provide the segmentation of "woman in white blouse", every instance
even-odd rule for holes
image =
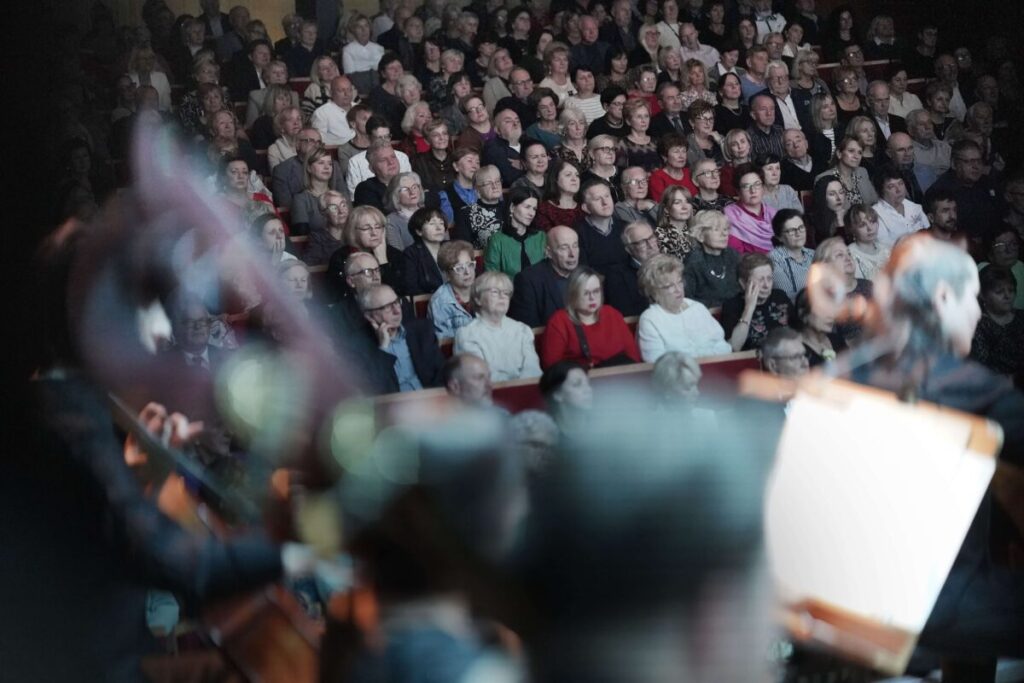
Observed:
[[[454,350],[456,354],[468,352],[483,358],[490,368],[492,382],[535,377],[542,375],[532,331],[527,325],[506,317],[513,290],[512,280],[504,273],[499,271],[486,271],[475,280],[472,287],[472,295],[476,318],[468,324],[456,330]]]
[[[639,271],[638,278],[641,289],[653,303],[640,317],[637,332],[637,342],[644,362],[655,362],[667,351],[679,351],[697,358],[733,352],[730,344],[726,341],[723,329],[703,304],[685,297],[682,263],[678,259],[660,253],[646,261]]]
[[[161,112],[168,112],[171,108],[171,89],[168,77],[157,65],[157,55],[150,47],[141,47],[133,49],[128,62],[129,77],[136,86],[149,85],[156,89],[158,96],[158,107]]]
[[[905,182],[899,171],[887,166],[879,170],[874,181],[876,189],[880,198],[872,207],[877,215],[879,223],[877,239],[882,246],[891,247],[904,235],[928,228],[930,224],[921,205],[907,199],[907,191]]]

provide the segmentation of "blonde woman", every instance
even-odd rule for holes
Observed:
[[[661,252],[672,256],[682,261],[694,248],[696,241],[690,233],[688,224],[693,215],[692,195],[687,189],[679,186],[669,186],[661,197],[658,223],[655,228],[655,232]]]
[[[492,382],[538,377],[542,374],[536,349],[533,332],[528,326],[507,316],[513,290],[512,281],[507,274],[497,271],[486,271],[476,278],[472,286],[473,305],[476,315],[473,320],[455,331],[454,353],[471,353],[485,360],[490,368]]]
[[[331,100],[330,95],[330,84],[333,79],[340,75],[340,71],[336,62],[330,56],[322,56],[314,60],[309,76],[311,82],[303,93],[301,105],[304,119],[308,120],[316,109]]]
[[[650,257],[641,267],[638,275],[639,285],[652,304],[641,314],[637,330],[637,343],[644,362],[656,362],[665,352],[678,351],[697,358],[729,353],[733,350],[726,340],[724,331],[705,306],[697,301],[686,297],[682,263],[677,259],[664,253]]]

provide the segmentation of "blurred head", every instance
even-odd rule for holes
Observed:
[[[667,351],[655,363],[651,376],[652,388],[659,397],[670,402],[694,403],[699,397],[698,385],[702,375],[699,363],[692,357],[677,351]]]
[[[494,120],[494,125],[498,135],[511,144],[518,144],[522,134],[522,126],[518,115],[513,109],[504,109],[495,113]]]
[[[796,160],[802,160],[807,156],[808,150],[808,142],[804,133],[798,129],[788,129],[784,131],[783,138],[784,149],[788,158]]]
[[[890,93],[888,84],[884,81],[873,81],[868,88],[868,101],[869,107],[874,116],[884,119],[888,116],[890,104]]]
[[[388,183],[399,171],[399,163],[394,149],[390,143],[378,142],[374,141],[371,145],[370,149],[367,153],[367,158],[370,169],[381,182]]]
[[[760,351],[760,356],[764,370],[772,374],[782,377],[796,379],[808,373],[809,369],[808,356],[801,337],[798,332],[788,327],[779,327],[770,331],[763,342]]]
[[[297,259],[293,259],[282,262],[279,267],[279,274],[287,292],[300,302],[312,298],[312,291],[310,287],[310,279],[309,270],[305,263]]]
[[[540,389],[551,412],[557,416],[576,411],[587,411],[592,407],[593,399],[593,393],[586,370],[580,365],[572,361],[559,361],[545,370],[539,382]]]
[[[492,386],[489,367],[486,361],[478,356],[468,353],[455,354],[445,362],[442,372],[442,378],[448,394],[467,404],[475,406],[492,406]]]
[[[180,297],[173,303],[171,317],[172,333],[177,347],[188,353],[197,354],[205,350],[209,342],[212,319],[208,310],[199,298],[192,297]]]
[[[855,275],[855,264],[843,239],[837,236],[828,238],[819,243],[815,251],[813,262],[826,264],[830,266],[847,280],[852,280]]]

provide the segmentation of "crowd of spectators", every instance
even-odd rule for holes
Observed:
[[[51,222],[93,218],[102,204],[131,183],[135,136],[164,127],[293,298],[337,338],[340,352],[357,359],[369,395],[442,387],[468,405],[488,405],[494,382],[539,380],[557,429],[588,408],[590,369],[643,362],[656,364],[660,392],[695,400],[700,369],[693,359],[757,350],[768,372],[793,378],[861,343],[861,320],[823,315],[809,304],[808,275],[814,263],[831,270],[840,298],[870,302],[874,281],[901,240],[921,231],[968,252],[981,270],[981,316],[970,355],[999,374],[1024,381],[1024,176],[1020,130],[1024,93],[1005,41],[977,45],[967,36],[942,36],[925,16],[917,25],[897,26],[892,16],[859,17],[845,6],[820,16],[813,0],[537,2],[512,7],[490,0],[456,4],[383,1],[376,17],[346,10],[328,37],[321,23],[294,15],[256,18],[242,5],[222,14],[217,0],[201,0],[198,13],[173,17],[162,0],[147,0],[137,25],[115,28],[110,10],[98,1],[76,40],[68,39],[76,71],[58,81],[58,129],[47,140],[58,170]],[[255,295],[224,298],[223,310],[206,310],[187,300],[172,316],[187,333],[172,342],[190,365],[218,363],[252,332],[273,332],[274,319]],[[208,446],[210,461],[230,454],[227,437]],[[284,37],[274,43],[266,27],[279,19]]]

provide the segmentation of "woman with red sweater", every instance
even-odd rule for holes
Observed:
[[[597,272],[585,266],[580,266],[569,277],[566,294],[566,307],[555,312],[548,322],[541,341],[541,362],[544,369],[562,360],[576,361],[587,368],[604,365],[616,365],[642,361],[634,338],[619,311],[603,302],[602,280]]]

